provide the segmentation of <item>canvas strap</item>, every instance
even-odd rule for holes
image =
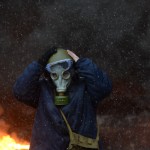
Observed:
[[[83,136],[72,131],[72,130],[63,112],[60,110],[60,111],[65,122],[67,126],[69,133],[70,138],[70,142],[69,145],[68,150],[73,150],[74,148],[75,147],[81,147],[82,150],[82,148],[84,149],[86,148],[91,149],[95,149],[99,150],[99,143],[98,145],[99,139],[99,128],[97,128],[97,134],[96,139],[91,138]],[[79,149],[81,148],[77,148]]]

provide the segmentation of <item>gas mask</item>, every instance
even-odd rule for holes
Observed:
[[[57,53],[52,56],[51,57],[48,62],[48,63],[46,67],[47,70],[50,74],[50,76],[52,80],[56,87],[56,91],[57,93],[54,100],[55,105],[67,105],[69,102],[68,96],[65,95],[67,88],[70,84],[71,82],[72,72],[70,71],[72,66],[73,62],[72,58],[68,55],[67,51],[62,49],[57,49]]]

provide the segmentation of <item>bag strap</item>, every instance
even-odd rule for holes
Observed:
[[[97,128],[97,135],[96,139],[89,138],[73,132],[63,112],[62,111],[61,109],[60,111],[65,122],[69,131],[70,141],[68,149],[72,150],[71,149],[73,148],[73,145],[77,145],[83,147],[81,146],[88,148],[94,148],[99,149],[98,140],[99,142],[99,128]]]
[[[61,109],[60,111],[65,122],[69,131],[70,140],[71,139],[73,139],[73,133],[71,128],[63,112],[62,111]]]

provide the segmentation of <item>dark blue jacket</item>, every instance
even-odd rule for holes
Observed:
[[[41,75],[45,69],[35,61],[29,65],[24,71],[22,75],[17,79],[13,89],[15,95],[17,99],[29,105],[33,106],[37,108],[34,125],[33,128],[31,141],[30,150],[66,150],[69,143],[69,137],[67,128],[65,123],[60,113],[59,108],[56,107],[53,102],[54,96],[54,88],[49,80],[45,78],[41,78]],[[62,109],[73,131],[82,135],[92,138],[96,138],[97,131],[96,124],[96,109],[98,105],[99,101],[100,101],[110,93],[112,88],[111,83],[107,75],[98,68],[90,59],[86,58],[81,58],[76,62],[75,66],[78,78],[74,78],[72,82],[67,91],[68,96],[69,94],[70,103],[62,108]]]

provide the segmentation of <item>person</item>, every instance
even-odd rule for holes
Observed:
[[[99,134],[99,130],[97,125],[96,116],[97,107],[99,102],[107,96],[109,95],[112,89],[112,85],[110,80],[107,74],[100,69],[93,61],[88,58],[79,58],[73,51],[67,50],[61,49],[63,48],[52,47],[37,60],[28,65],[23,72],[14,83],[13,90],[15,97],[20,101],[35,108],[36,108],[35,120],[33,126],[30,146],[30,150],[67,150],[65,149],[73,150],[100,149],[99,142],[100,144]]]

